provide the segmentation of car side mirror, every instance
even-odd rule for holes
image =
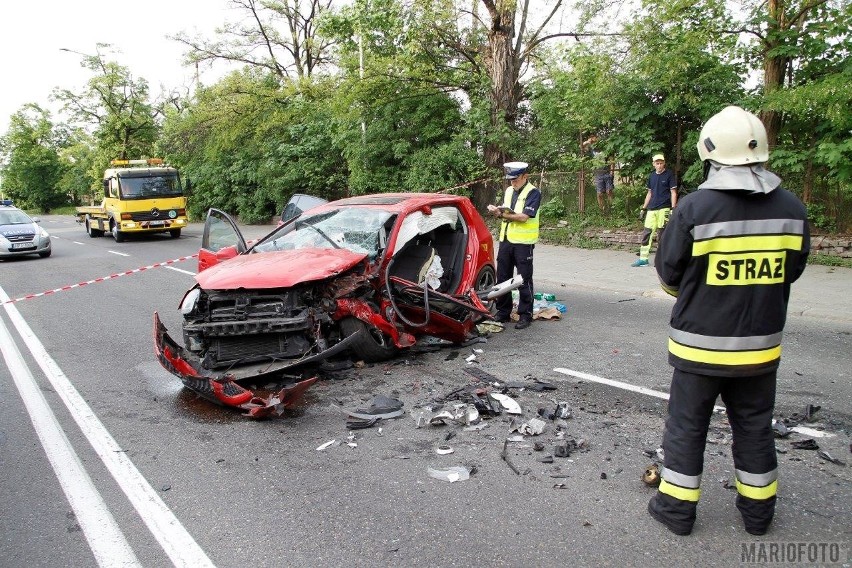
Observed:
[[[218,261],[222,261],[230,259],[235,257],[238,255],[237,246],[232,245],[221,248],[217,251],[215,255]]]

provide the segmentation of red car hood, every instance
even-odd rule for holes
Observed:
[[[284,288],[307,282],[321,280],[334,276],[355,266],[365,258],[366,254],[355,253],[346,249],[301,249],[297,250],[278,251],[241,255],[203,271],[194,277],[203,289],[228,290],[243,288],[255,289]]]

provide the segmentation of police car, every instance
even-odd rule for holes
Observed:
[[[38,225],[40,218],[32,218],[23,211],[13,206],[12,201],[5,200],[0,203],[0,259],[35,254],[43,258],[51,256],[51,242],[49,234]]]

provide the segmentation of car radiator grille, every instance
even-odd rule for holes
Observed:
[[[7,240],[13,243],[25,242],[29,241],[33,241],[35,234],[33,233],[26,233],[22,234],[18,234],[4,235]]]
[[[221,367],[236,363],[244,363],[254,361],[295,358],[304,355],[311,347],[304,336],[292,334],[258,334],[229,337],[220,337],[212,341],[207,353],[208,357],[215,367]]]

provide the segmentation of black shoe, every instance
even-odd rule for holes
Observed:
[[[519,330],[525,329],[529,327],[531,325],[532,321],[531,319],[526,318],[522,318],[516,323],[514,327]]]
[[[657,501],[656,502],[657,495],[648,502],[648,512],[653,518],[665,526],[668,530],[677,535],[684,536],[691,534],[692,526],[687,526],[682,523],[678,523],[668,518],[661,512],[656,509]]]
[[[507,323],[511,321],[511,319],[509,315],[505,315],[497,313],[493,318],[490,318],[494,321],[501,323]]]

